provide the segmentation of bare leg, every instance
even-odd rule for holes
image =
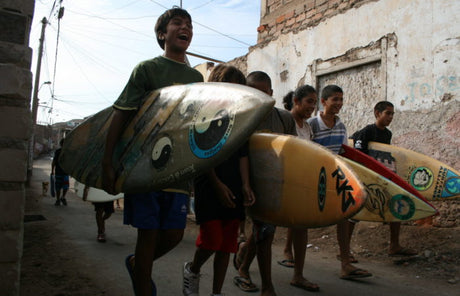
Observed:
[[[343,220],[337,224],[337,238],[339,246],[340,253],[341,263],[342,274],[347,273],[347,271],[351,265],[349,256],[350,252],[350,241],[351,237],[349,231],[350,230],[349,225],[351,223],[346,220]]]
[[[197,248],[195,252],[193,260],[190,266],[190,271],[191,271],[196,274],[199,274],[202,266],[210,257],[214,252],[214,251]]]
[[[284,255],[284,259],[291,260],[295,259],[294,258],[292,250],[293,242],[292,232],[293,232],[292,228],[288,228],[287,231],[286,241],[285,246],[283,251]]]
[[[306,246],[308,238],[308,229],[296,229],[292,228],[291,230],[292,234],[292,238],[294,250],[294,275],[293,280],[302,279],[303,277],[303,271],[306,254]]]
[[[365,270],[360,269],[356,267],[351,264],[350,253],[350,245],[351,237],[350,230],[353,230],[353,224],[347,220],[343,220],[337,224],[337,238],[339,245],[340,250],[341,266],[341,278],[344,278],[353,274],[354,278],[361,277],[365,277],[372,275]]]
[[[254,259],[256,255],[256,245],[255,240],[253,235],[251,234],[245,244],[247,249],[246,252],[246,256],[244,256],[239,268],[238,272],[240,276],[247,278],[249,278],[249,270],[250,266]]]
[[[104,212],[103,209],[97,209],[96,212],[96,221],[98,230],[98,234],[103,234],[105,231],[105,225],[103,215]]]
[[[389,254],[392,255],[394,254],[411,256],[412,255],[416,255],[417,251],[412,249],[406,248],[400,245],[399,240],[401,224],[400,222],[391,222],[393,223],[389,223],[390,231],[390,247]]]
[[[274,289],[271,276],[271,264],[272,254],[271,250],[272,244],[274,237],[274,233],[267,233],[263,239],[259,242],[257,242],[256,247],[257,260],[258,262],[261,279],[261,295],[266,296],[271,296],[276,295]]]
[[[153,261],[167,253],[175,247],[181,240],[185,229],[156,230],[158,229],[138,229],[138,236],[136,246],[134,261],[134,278],[137,296],[151,296],[152,292],[151,277]]]
[[[155,256],[155,250],[158,233],[158,230],[154,229],[138,229],[138,234],[134,261],[134,278],[136,293],[137,296],[151,296],[152,292],[151,280],[152,266]]]
[[[402,223],[396,222],[394,222],[389,224],[390,230],[390,253],[393,253],[398,251],[401,247],[399,243],[400,228],[401,224]]]
[[[225,278],[228,267],[229,260],[230,256],[230,253],[226,252],[217,251],[215,254],[214,261],[214,266],[213,287],[213,294],[221,294],[222,288]]]
[[[304,288],[311,291],[315,291],[319,290],[319,286],[317,284],[309,282],[303,275],[303,270],[305,261],[308,238],[308,229],[298,229],[292,228],[292,236],[294,251],[294,272],[293,277],[291,281],[291,285]]]

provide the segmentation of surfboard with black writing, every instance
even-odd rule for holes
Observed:
[[[357,213],[363,206],[367,198],[366,189],[346,163],[340,159],[329,150],[313,142],[291,136],[274,134],[257,133],[250,137],[250,150],[249,154],[252,188],[256,196],[256,203],[249,208],[249,214],[255,219],[281,226],[310,227],[321,227],[334,224]]]

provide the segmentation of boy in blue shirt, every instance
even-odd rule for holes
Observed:
[[[308,120],[313,134],[312,140],[317,143],[331,149],[335,154],[339,153],[342,144],[347,144],[347,131],[345,126],[337,115],[340,111],[343,105],[343,91],[339,86],[333,85],[329,85],[324,87],[321,93],[321,100],[324,110],[319,115]],[[337,237],[340,251],[341,269],[341,279],[351,279],[369,277],[373,275],[367,271],[356,267],[351,264],[352,259],[350,255],[350,246],[351,238],[350,231],[352,222],[344,220],[337,224]]]

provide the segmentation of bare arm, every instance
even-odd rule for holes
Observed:
[[[104,154],[102,162],[103,172],[103,177],[102,181],[104,190],[111,194],[117,194],[115,187],[115,183],[116,179],[115,172],[113,165],[113,155],[115,146],[124,130],[126,124],[133,114],[134,111],[125,111],[114,109],[114,113],[109,128],[107,135],[105,146]]]
[[[209,172],[208,172],[207,176],[211,181],[211,183],[217,194],[217,196],[222,204],[223,205],[230,208],[235,208],[236,206],[235,201],[234,203],[235,198],[234,194],[232,192],[217,176],[214,169],[213,169]]]
[[[244,206],[250,206],[254,204],[255,200],[255,196],[250,185],[249,170],[249,160],[248,155],[244,157],[240,158],[240,173],[242,181],[243,187]]]

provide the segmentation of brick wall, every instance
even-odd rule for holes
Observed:
[[[32,75],[30,70],[32,51],[28,46],[30,29],[34,6],[34,0],[1,0],[0,5],[0,276],[0,294],[6,296],[19,295],[20,263],[22,255],[23,237],[23,221],[25,198],[25,185],[27,173],[28,143],[31,128],[30,102],[32,83]]]
[[[261,4],[262,13],[261,18],[260,25],[257,29],[258,33],[258,45],[262,45],[268,43],[283,34],[293,31],[303,30],[305,28],[317,25],[318,23],[338,14],[343,13],[348,10],[353,8],[357,8],[365,3],[379,1],[377,0],[263,0]]]

